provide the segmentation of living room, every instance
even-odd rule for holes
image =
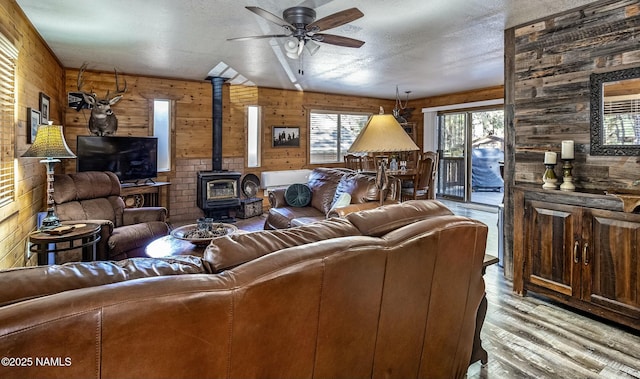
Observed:
[[[560,279],[553,273],[524,271],[528,257],[522,248],[546,233],[557,238],[550,245],[566,244],[572,252],[575,241],[579,252],[589,251],[582,242],[582,224],[609,219],[596,212],[582,210],[606,198],[603,191],[637,191],[638,169],[637,155],[593,155],[590,75],[635,68],[640,65],[637,43],[639,6],[637,1],[618,0],[597,2],[510,27],[504,33],[505,70],[503,83],[481,88],[419,97],[412,95],[410,106],[415,109],[411,119],[419,126],[428,123],[422,110],[454,105],[504,99],[505,121],[505,276],[520,294],[529,290],[563,298],[584,297],[585,287],[572,288],[586,281],[584,272]],[[36,227],[38,214],[46,209],[47,177],[43,166],[37,159],[19,158],[29,147],[27,108],[39,108],[41,92],[49,97],[49,119],[64,126],[65,139],[72,151],[76,151],[76,137],[90,134],[87,126],[91,111],[68,108],[67,93],[77,92],[80,66],[66,67],[42,38],[14,0],[3,0],[0,4],[0,31],[18,50],[16,77],[16,104],[10,167],[15,173],[15,201],[0,208],[0,269],[36,265],[35,257],[27,260],[25,252],[29,235]],[[260,175],[264,171],[294,170],[321,166],[308,163],[308,139],[301,138],[299,148],[278,148],[271,145],[271,126],[299,126],[301,137],[309,135],[308,114],[310,109],[343,109],[375,114],[380,106],[390,113],[397,99],[226,84],[223,90],[222,164],[225,169]],[[170,221],[178,223],[203,217],[194,197],[196,172],[211,169],[212,84],[208,81],[133,74],[125,71],[119,74],[129,89],[122,100],[112,107],[119,120],[117,135],[144,136],[152,134],[148,103],[156,98],[170,99],[175,105],[175,123],[171,170],[159,174],[157,180],[172,183],[161,203],[168,205]],[[626,292],[609,304],[617,310],[603,315],[627,326],[640,322],[637,277],[631,271],[638,266],[636,216],[629,212],[610,223],[624,223],[626,238],[611,243],[634,245],[623,252],[616,263],[624,266],[620,287]],[[557,152],[559,161],[564,140],[575,141],[575,158],[571,162],[575,192],[542,192],[545,152]],[[257,168],[246,167],[246,105],[261,106],[263,131],[261,166]],[[117,88],[113,71],[87,69],[83,74],[85,86],[95,93],[104,94]],[[75,159],[66,159],[56,166],[56,172],[75,172]],[[531,225],[557,223],[562,219],[563,225],[554,229],[530,230]],[[418,126],[416,142],[422,150],[425,146],[425,128]],[[591,301],[567,301],[581,309],[591,309]],[[545,212],[540,203],[558,203]],[[595,294],[593,302],[602,305],[602,294]],[[560,164],[555,169],[558,176],[563,172]],[[337,168],[340,163],[328,164]]]

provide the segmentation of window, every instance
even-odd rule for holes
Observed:
[[[310,160],[311,164],[343,162],[343,158],[347,151],[369,119],[371,114],[345,113],[326,111],[311,111],[310,116],[310,134],[309,132]]]
[[[261,131],[260,106],[248,106],[247,109],[247,167],[260,167],[261,164],[260,159],[261,135],[262,135]]]
[[[158,159],[157,164],[157,168],[159,172],[171,171],[171,100],[155,99],[153,103],[153,135],[158,138],[158,150],[157,155]]]
[[[15,194],[14,161],[14,139],[15,119],[14,115],[15,101],[15,65],[18,54],[17,49],[0,33],[0,207],[4,206],[14,201]]]

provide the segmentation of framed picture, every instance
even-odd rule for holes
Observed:
[[[300,147],[300,127],[280,126],[272,126],[272,147]]]
[[[40,107],[41,121],[42,124],[46,124],[49,120],[50,114],[50,98],[45,94],[41,92],[40,91],[39,103]]]
[[[27,143],[32,144],[35,140],[37,132],[38,127],[40,124],[41,115],[39,111],[35,109],[31,108],[27,108],[27,118],[28,122],[27,137]]]

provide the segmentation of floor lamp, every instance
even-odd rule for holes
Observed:
[[[31,146],[21,157],[32,157],[45,158],[39,161],[47,166],[47,215],[42,221],[40,230],[45,230],[54,228],[60,225],[60,221],[55,212],[53,193],[54,169],[55,164],[61,161],[59,158],[75,158],[75,156],[66,143],[61,125],[39,125],[35,140]]]
[[[392,152],[415,151],[420,149],[394,117],[392,114],[384,114],[383,108],[380,106],[380,113],[376,115],[371,116],[367,123],[348,150],[349,153],[369,153]],[[382,159],[377,169],[376,184],[380,193],[380,203],[382,206],[384,199],[384,192],[388,186],[388,181],[385,162]]]

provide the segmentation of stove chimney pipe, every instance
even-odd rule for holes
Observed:
[[[212,87],[212,117],[213,121],[212,130],[212,171],[217,172],[222,171],[222,136],[223,126],[222,122],[223,106],[223,84],[228,78],[214,76],[205,78],[211,81]]]

